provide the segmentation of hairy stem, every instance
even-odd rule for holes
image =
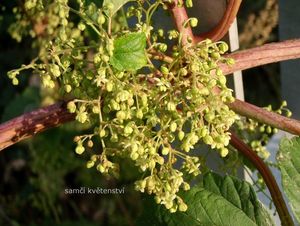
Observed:
[[[25,139],[33,136],[36,134],[48,129],[65,123],[74,120],[75,116],[74,114],[69,113],[66,107],[66,102],[62,102],[50,106],[41,108],[13,119],[7,122],[0,125],[0,151],[9,146]]]
[[[276,43],[266,44],[262,46],[253,48],[246,50],[238,51],[234,53],[229,54],[225,57],[231,58],[235,60],[235,64],[230,67],[224,64],[220,65],[221,68],[224,74],[230,74],[236,71],[243,70],[259,66],[277,62],[293,59],[300,58],[300,39],[296,39],[294,40],[288,40]]]
[[[289,213],[288,209],[284,200],[282,194],[272,173],[268,167],[259,157],[256,153],[252,150],[242,141],[233,133],[231,135],[231,139],[230,144],[235,148],[251,162],[259,172],[263,178],[269,190],[279,216],[281,221],[281,224],[285,226],[293,226],[294,224],[292,218]]]
[[[243,101],[236,99],[233,103],[229,104],[229,107],[238,114],[242,115],[255,120],[262,123],[270,125],[273,127],[283,130],[292,134],[299,135],[300,135],[300,122],[297,120],[285,117],[276,113],[267,111],[267,110],[261,108]]]
[[[188,22],[184,28],[184,24],[188,19],[189,18],[187,14],[186,10],[184,6],[179,7],[178,4],[178,0],[175,0],[171,5],[170,3],[169,9],[173,17],[173,20],[177,29],[182,35],[182,43],[184,46],[187,42],[188,44],[188,39],[191,39],[192,43],[195,39],[192,30]]]

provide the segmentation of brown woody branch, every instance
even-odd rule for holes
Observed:
[[[75,115],[68,112],[65,102],[61,102],[50,106],[41,108],[13,119],[7,122],[0,125],[0,151],[7,147],[12,145],[27,138],[34,136],[36,134],[48,129],[65,123],[74,120]]]
[[[273,175],[269,168],[259,157],[256,153],[252,150],[242,141],[233,133],[231,133],[231,139],[230,144],[235,148],[251,162],[259,172],[263,178],[269,190],[281,220],[282,225],[289,226],[294,226],[293,221],[290,215],[287,207],[284,200],[281,192]]]

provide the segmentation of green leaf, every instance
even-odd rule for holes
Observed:
[[[114,50],[113,55],[110,60],[110,62],[114,68],[115,68],[120,71],[128,70],[129,71],[133,71],[137,70],[141,68],[147,64],[147,59],[145,54],[146,42],[146,37],[144,33],[132,33],[125,35],[118,38],[114,40]]]
[[[290,140],[286,138],[282,139],[280,144],[279,151],[277,155],[277,160],[280,168],[282,179],[282,185],[285,192],[290,202],[291,208],[298,222],[300,222],[300,198],[299,193],[300,195],[300,137],[295,137]]]
[[[203,186],[196,186],[187,192],[183,193],[182,197],[188,205],[188,210],[185,212],[177,212],[172,214],[162,206],[156,204],[152,200],[152,205],[146,204],[145,210],[137,222],[137,226],[143,226],[150,222],[154,222],[153,225],[160,226],[175,226],[179,225],[186,226],[239,226],[243,225],[252,226],[269,226],[274,225],[271,218],[260,202],[257,199],[255,192],[249,183],[240,180],[231,176],[222,177],[213,173],[204,174]]]
[[[103,3],[105,13],[109,16],[113,16],[121,7],[127,3],[128,2],[133,0],[104,0]],[[107,7],[108,4],[113,4],[112,7],[113,5],[112,9],[108,10]]]
[[[241,180],[237,178],[230,176],[221,177],[220,175],[213,173],[209,173],[204,176],[203,180],[204,188],[216,194],[220,195],[236,207],[240,209],[254,222],[259,226],[268,225],[274,225],[274,224],[269,214],[257,198],[255,191],[251,185],[247,182]]]

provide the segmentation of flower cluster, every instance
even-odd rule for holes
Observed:
[[[219,152],[222,157],[227,157],[230,137],[229,129],[238,117],[226,106],[233,101],[232,91],[226,85],[226,79],[218,65],[222,63],[233,64],[233,60],[221,57],[228,49],[227,43],[206,40],[194,45],[188,44],[184,46],[181,43],[181,34],[176,30],[166,31],[159,29],[155,30],[151,25],[151,18],[159,6],[167,9],[168,1],[146,2],[149,6],[145,8],[144,1],[137,1],[130,7],[125,15],[129,17],[136,17],[137,21],[136,27],[130,28],[119,21],[127,21],[123,14],[114,13],[119,7],[105,1],[102,9],[93,4],[78,0],[77,8],[71,8],[66,0],[61,0],[52,5],[43,18],[53,19],[57,17],[60,25],[56,23],[49,27],[53,29],[53,34],[46,45],[42,45],[39,57],[29,65],[10,72],[10,77],[15,84],[20,70],[32,68],[40,74],[42,83],[46,87],[58,89],[67,96],[71,95],[75,98],[66,105],[71,113],[76,113],[76,120],[81,123],[88,123],[93,133],[75,137],[77,154],[83,154],[87,148],[93,148],[96,140],[101,142],[100,154],[93,154],[87,164],[88,169],[95,166],[101,173],[119,175],[119,165],[112,160],[114,156],[130,158],[145,176],[136,182],[136,190],[156,195],[154,199],[172,212],[186,210],[187,206],[178,195],[179,189],[189,190],[189,184],[185,182],[183,174],[197,176],[200,172],[199,156],[193,156],[191,152],[199,142],[203,142]],[[29,0],[25,1],[27,10],[39,10],[36,1]],[[197,25],[197,18],[191,18],[186,22],[193,26]],[[168,38],[178,43],[170,47],[167,43]],[[69,15],[72,11],[77,20],[72,21]],[[192,7],[192,1],[187,1],[187,6]],[[165,52],[173,57],[165,57]]]

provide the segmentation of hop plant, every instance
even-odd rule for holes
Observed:
[[[75,151],[79,155],[84,154],[86,149],[93,148],[93,138],[99,137],[102,148],[100,155],[92,155],[87,163],[87,168],[96,167],[102,174],[118,176],[119,167],[117,162],[112,162],[112,155],[130,158],[145,176],[135,183],[137,190],[154,195],[156,202],[163,205],[172,212],[184,211],[188,208],[178,193],[180,189],[189,190],[189,184],[185,181],[184,174],[196,176],[200,173],[200,163],[199,156],[194,156],[190,153],[200,141],[219,152],[222,157],[227,157],[230,137],[229,128],[238,118],[236,114],[228,108],[227,104],[233,101],[232,91],[226,85],[226,79],[219,67],[219,63],[233,64],[231,59],[221,57],[228,49],[227,43],[205,40],[195,45],[188,44],[183,46],[181,42],[181,34],[176,30],[165,31],[161,29],[155,30],[151,25],[151,17],[159,7],[166,8],[167,1],[156,1],[145,10],[142,1],[136,1],[134,6],[130,6],[126,14],[129,17],[137,17],[138,21],[135,28],[124,26],[112,27],[112,21],[127,20],[121,15],[114,15],[115,5],[105,3],[103,8],[97,8],[95,4],[78,1],[78,9],[71,8],[66,0],[62,0],[45,5],[41,2],[26,0],[26,7],[33,15],[37,14],[40,19],[47,17],[51,21],[46,33],[48,38],[44,41],[39,41],[40,51],[38,58],[30,64],[9,73],[14,84],[21,70],[32,69],[39,73],[44,86],[53,89],[59,89],[62,93],[73,95],[74,99],[66,105],[69,111],[76,114],[76,121],[89,125],[94,133],[77,136],[75,140],[77,145]],[[86,43],[85,37],[87,26],[97,34],[97,39]],[[171,47],[164,43],[165,34],[178,43]],[[171,51],[172,59],[158,58],[159,53]],[[70,12],[79,18],[77,24],[69,20]],[[189,22],[191,26],[197,26],[197,18],[190,18]],[[174,166],[178,159],[183,159],[180,169]],[[159,67],[153,63],[152,59],[159,59]],[[192,1],[187,1],[187,6],[192,6]],[[175,142],[180,143],[176,147]]]

